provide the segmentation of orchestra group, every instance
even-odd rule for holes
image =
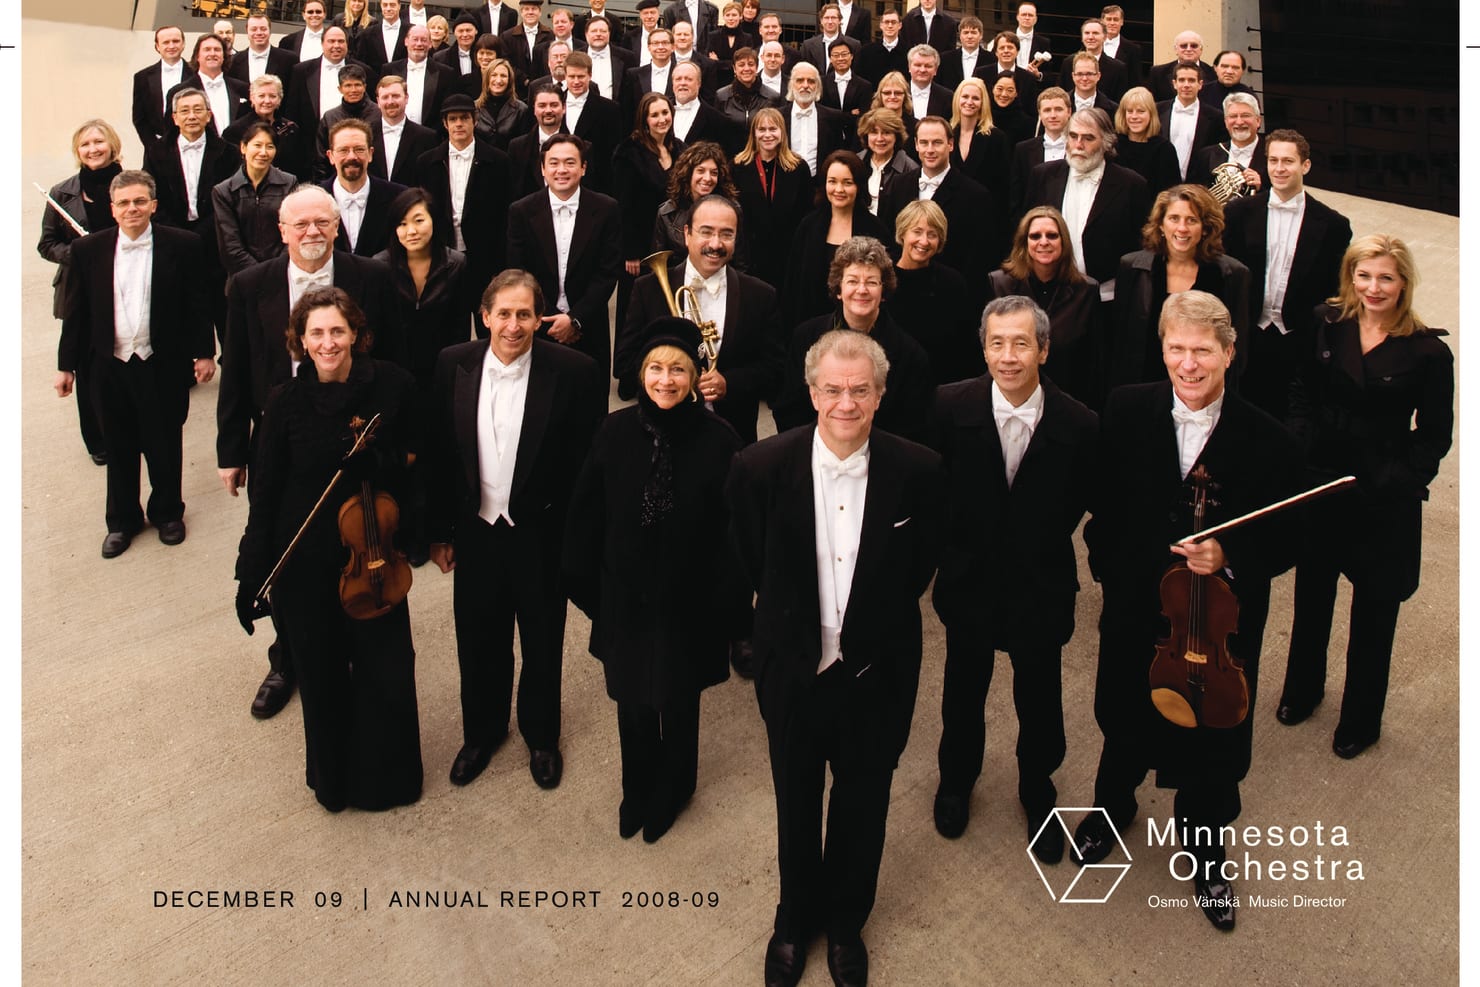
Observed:
[[[1351,223],[1305,190],[1312,149],[1296,130],[1267,126],[1238,50],[1205,59],[1199,35],[1183,31],[1170,61],[1149,66],[1115,5],[1083,20],[1078,39],[1045,37],[1030,1],[1000,33],[925,0],[907,11],[855,2],[822,4],[816,34],[793,48],[759,1],[639,0],[637,24],[590,6],[485,3],[450,20],[414,2],[354,0],[330,22],[322,0],[306,0],[302,27],[274,44],[271,20],[253,13],[240,51],[228,20],[192,44],[172,25],[154,32],[159,60],[134,75],[133,116],[143,167],[126,169],[120,135],[101,118],[81,123],[71,141],[78,172],[52,187],[38,250],[56,265],[57,394],[75,397],[86,452],[107,472],[105,559],[119,558],[148,524],[171,547],[186,541],[181,434],[195,386],[215,377],[219,482],[250,505],[236,563],[236,612],[247,633],[270,617],[269,669],[250,711],[267,719],[300,694],[308,785],[327,811],[406,806],[424,789],[408,595],[412,569],[450,575],[464,737],[449,780],[473,783],[517,721],[537,786],[560,784],[561,673],[569,603],[586,613],[621,738],[619,836],[657,842],[697,793],[700,692],[736,674],[753,679],[774,778],[780,887],[765,983],[797,984],[812,941],[824,935],[833,982],[862,985],[893,775],[909,737],[922,668],[922,597],[927,588],[946,635],[934,823],[945,839],[964,833],[985,750],[984,707],[999,649],[1011,663],[1019,797],[1032,851],[1044,865],[1099,863],[1133,821],[1146,772],[1174,792],[1179,829],[1231,824],[1248,767],[1272,578],[1294,569],[1294,618],[1276,721],[1295,727],[1323,701],[1338,576],[1354,587],[1335,755],[1354,759],[1379,739],[1399,608],[1420,582],[1422,503],[1453,438],[1453,354],[1413,305],[1419,275],[1404,241]],[[1103,738],[1091,812],[1072,833],[1056,824],[1054,773],[1066,758],[1061,653],[1074,634],[1081,522],[1090,571],[1103,590],[1093,708]],[[1197,898],[1214,927],[1234,928],[1234,894],[1217,843],[1193,846]],[[1278,513],[1261,509],[1348,475],[1343,488]]]

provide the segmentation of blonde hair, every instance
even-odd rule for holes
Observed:
[[[1131,136],[1125,119],[1125,110],[1128,105],[1146,111],[1149,115],[1145,135],[1148,139],[1160,135],[1160,120],[1154,96],[1147,88],[1138,86],[1127,91],[1122,97],[1117,107],[1114,117],[1114,126],[1116,131],[1129,137]]]
[[[959,82],[953,94],[950,125],[953,132],[958,131],[961,123],[960,102],[962,91],[969,86],[976,87],[980,96],[980,112],[975,133],[988,136],[993,130],[992,106],[991,93],[984,81],[975,77],[969,77]]]
[[[1413,297],[1419,281],[1412,255],[1406,243],[1397,237],[1381,234],[1370,234],[1353,241],[1342,258],[1339,290],[1337,295],[1327,300],[1328,304],[1339,308],[1341,319],[1357,319],[1362,311],[1362,303],[1354,284],[1355,269],[1362,262],[1380,257],[1392,257],[1404,284],[1395,308],[1394,325],[1386,330],[1389,335],[1406,336],[1426,328],[1413,309]]]
[[[86,121],[77,128],[72,135],[71,146],[74,158],[79,168],[84,167],[78,151],[81,142],[89,130],[98,130],[111,150],[110,164],[119,161],[121,154],[121,140],[115,129],[103,119],[95,118]]]

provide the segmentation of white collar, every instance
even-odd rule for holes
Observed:
[[[993,413],[999,424],[1001,420],[1009,416],[1023,417],[1030,412],[1035,424],[1040,414],[1044,398],[1044,393],[1041,381],[1023,403],[1017,406],[1012,405],[994,380],[991,385],[991,393]]]
[[[580,187],[578,186],[568,199],[564,200],[559,199],[554,191],[547,189],[550,205],[552,212],[564,206],[567,206],[574,210],[579,211],[580,193]]]
[[[728,266],[723,268],[707,279],[703,278],[693,266],[692,261],[686,260],[684,270],[684,284],[691,286],[696,278],[701,278],[703,288],[714,298],[727,286],[727,274]]]
[[[370,189],[370,183],[368,178],[358,191],[350,191],[343,186],[340,180],[336,178],[333,185],[335,198],[363,202],[367,201]]]

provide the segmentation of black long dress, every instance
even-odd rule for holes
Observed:
[[[430,394],[437,357],[443,348],[469,340],[469,309],[476,306],[475,287],[465,283],[467,267],[465,256],[457,250],[443,249],[435,253],[420,297],[416,293],[414,281],[404,261],[395,263],[389,250],[382,251],[373,258],[390,266],[396,301],[396,317],[405,335],[410,356],[409,366],[423,395]]]
[[[351,806],[374,811],[415,802],[421,795],[422,769],[409,611],[404,601],[382,617],[360,621],[345,615],[338,596],[339,574],[347,555],[338,534],[337,509],[367,478],[402,501],[403,467],[415,436],[413,377],[395,364],[357,355],[344,383],[320,383],[313,362],[304,360],[296,377],[269,399],[257,452],[255,488],[236,566],[237,578],[248,592],[262,583],[352,446],[351,419],[383,415],[372,449],[345,465],[345,474],[278,578],[270,596],[281,630],[289,639],[303,708],[306,754],[306,780],[320,803],[333,812]]]

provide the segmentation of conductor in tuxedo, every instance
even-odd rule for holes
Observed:
[[[1104,739],[1095,785],[1094,804],[1105,811],[1089,813],[1074,833],[1075,859],[1087,865],[1103,860],[1117,843],[1110,825],[1124,832],[1137,814],[1136,788],[1153,767],[1158,787],[1174,789],[1173,812],[1184,850],[1196,861],[1194,888],[1206,917],[1219,930],[1234,928],[1235,896],[1218,830],[1240,815],[1239,783],[1249,770],[1259,666],[1271,578],[1290,565],[1290,515],[1274,515],[1194,544],[1181,542],[1194,531],[1187,478],[1201,466],[1216,486],[1204,520],[1207,528],[1289,496],[1299,481],[1299,458],[1293,437],[1277,422],[1225,388],[1225,375],[1234,358],[1235,331],[1227,307],[1213,294],[1194,290],[1172,294],[1162,308],[1159,329],[1168,381],[1122,387],[1110,393],[1102,418],[1100,463],[1094,483],[1098,496],[1086,534],[1091,571],[1104,587],[1094,713]],[[1247,680],[1248,711],[1235,726],[1179,725],[1161,714],[1166,702],[1154,706],[1147,674],[1159,638],[1166,634],[1159,589],[1165,571],[1181,560],[1196,576],[1215,576],[1230,589],[1238,604],[1236,629],[1227,639],[1227,650]]]
[[[861,934],[876,897],[892,775],[908,739],[921,666],[922,642],[919,600],[936,568],[943,489],[937,454],[871,426],[885,386],[889,363],[880,345],[864,333],[838,329],[821,337],[807,353],[804,367],[817,421],[756,443],[736,454],[727,487],[733,545],[757,594],[753,641],[758,705],[765,722],[777,805],[779,904],[764,963],[766,985],[795,985],[801,977],[812,937],[826,933],[828,964],[835,983],[866,984],[867,953]],[[823,837],[823,796],[828,765],[833,779]]]
[[[178,545],[186,538],[182,494],[182,436],[192,382],[207,382],[215,373],[215,349],[200,270],[201,242],[195,234],[153,224],[157,204],[154,179],[143,171],[122,171],[108,186],[112,213],[117,225],[74,241],[54,387],[59,397],[71,396],[77,366],[87,365],[104,430],[107,465],[106,536],[101,546],[104,559],[120,556],[149,519],[164,545]],[[146,511],[139,506],[141,454],[148,466],[151,491]]]
[[[591,357],[606,375],[611,368],[608,305],[624,264],[621,255],[621,211],[615,199],[581,185],[588,167],[588,146],[579,138],[566,133],[548,139],[541,151],[542,173],[546,187],[513,203],[508,210],[508,264],[530,273],[540,287],[540,335]]]
[[[526,271],[510,269],[495,276],[482,295],[481,315],[490,337],[444,348],[436,364],[430,427],[428,486],[430,557],[444,574],[454,571],[453,606],[460,674],[464,742],[449,772],[453,785],[465,785],[477,778],[507,735],[514,671],[513,632],[517,620],[522,654],[517,710],[519,730],[530,750],[530,774],[542,789],[558,786],[564,764],[559,750],[561,669],[567,606],[559,571],[568,498],[607,403],[606,374],[586,355],[537,336],[544,304],[538,282]]]
[[[985,306],[980,333],[989,374],[938,388],[932,419],[932,444],[941,453],[947,477],[948,530],[955,532],[943,551],[932,602],[947,630],[938,785],[934,803],[935,828],[946,838],[960,837],[968,823],[971,791],[981,773],[985,742],[984,708],[998,649],[1007,651],[1012,667],[1012,694],[1018,722],[1018,795],[1026,813],[1031,849],[1043,863],[1061,861],[1065,835],[1057,822],[1044,826],[1057,798],[1051,775],[1061,765],[1066,747],[1062,707],[1061,650],[1072,636],[1078,582],[1073,537],[1093,490],[1098,424],[1096,415],[1039,374],[1049,355],[1049,315],[1030,298],[1006,295]]]

